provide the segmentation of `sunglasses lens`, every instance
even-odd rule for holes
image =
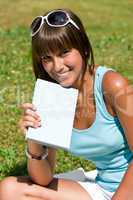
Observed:
[[[56,11],[52,13],[48,16],[48,21],[51,25],[55,26],[53,25],[58,25],[56,26],[60,25],[58,26],[65,25],[68,20],[68,18],[65,12],[60,11]]]
[[[40,17],[38,17],[34,19],[31,25],[32,34],[34,34],[40,27],[42,22],[42,18]]]

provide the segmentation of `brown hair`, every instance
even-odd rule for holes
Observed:
[[[60,52],[60,53],[66,51],[64,50],[69,50],[73,48],[77,49],[80,53],[84,61],[85,65],[85,72],[87,69],[87,65],[89,66],[89,70],[92,75],[94,68],[94,59],[92,47],[86,33],[81,21],[73,12],[67,9],[61,9],[67,12],[72,20],[76,23],[79,28],[79,30],[74,26],[70,23],[69,22],[66,26],[60,27],[52,27],[50,26],[46,23],[44,23],[38,33],[32,37],[32,53],[33,67],[36,79],[37,78],[39,78],[50,81],[55,82],[48,74],[44,69],[42,65],[42,60],[41,60],[44,55],[48,55],[50,53],[56,54]],[[45,16],[47,13],[43,15]]]

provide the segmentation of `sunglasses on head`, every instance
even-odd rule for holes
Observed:
[[[47,24],[52,27],[61,27],[65,26],[69,23],[70,23],[78,29],[79,29],[79,28],[75,22],[71,19],[67,12],[66,12],[62,10],[55,10],[50,12],[45,16],[39,16],[34,19],[31,25],[31,35],[32,37],[38,33],[42,26],[45,21],[46,21]]]

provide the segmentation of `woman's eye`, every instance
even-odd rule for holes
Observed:
[[[71,51],[67,50],[65,50],[60,54],[63,56],[69,55],[67,54]]]
[[[68,53],[70,51],[66,49],[66,51],[65,49],[63,53]]]
[[[50,62],[51,61],[51,57],[47,56],[48,57],[43,57],[43,61],[46,62]]]

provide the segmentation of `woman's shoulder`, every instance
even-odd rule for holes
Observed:
[[[103,77],[102,84],[102,88],[104,97],[106,101],[105,102],[109,105],[110,105],[113,110],[115,116],[116,113],[115,110],[114,102],[115,104],[116,99],[118,96],[121,97],[124,95],[124,96],[128,95],[126,93],[130,86],[128,79],[118,72],[112,70],[108,70],[104,75]]]
[[[118,72],[117,71],[109,70],[104,74],[104,75],[103,79],[102,84],[103,91],[111,94],[115,93],[122,89],[123,89],[128,86],[129,86],[129,82],[128,79]]]

